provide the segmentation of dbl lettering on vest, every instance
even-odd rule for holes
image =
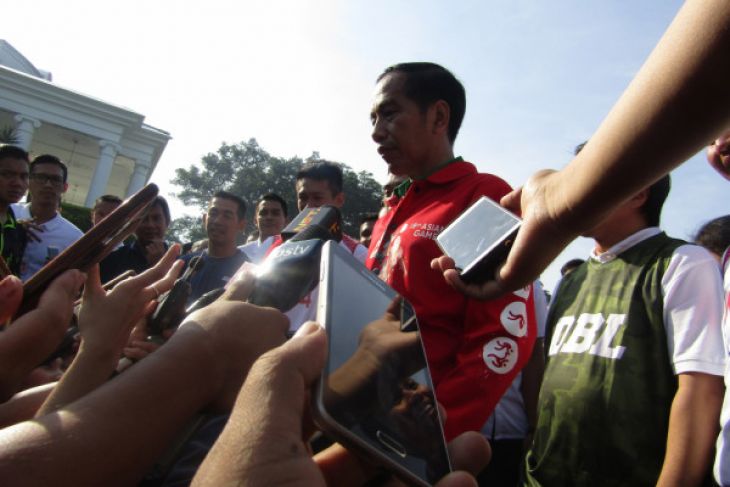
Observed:
[[[574,316],[564,316],[556,323],[549,350],[550,356],[560,353],[585,353],[611,359],[620,359],[625,351],[625,346],[611,346],[614,339],[622,328],[626,314],[611,314],[605,319],[601,313],[591,314],[586,313],[579,316],[577,320]]]

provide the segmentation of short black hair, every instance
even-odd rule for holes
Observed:
[[[704,247],[715,254],[722,256],[725,251],[730,245],[730,215],[726,215],[711,220],[704,224],[697,232],[694,238],[694,242]]]
[[[441,99],[449,105],[450,111],[448,134],[449,141],[453,144],[457,136],[464,117],[466,105],[465,89],[459,80],[447,69],[437,64],[429,62],[411,62],[395,64],[385,69],[377,78],[377,83],[388,74],[397,73],[403,73],[406,77],[404,84],[404,94],[418,105],[423,113],[433,104]]]
[[[0,144],[0,160],[7,158],[23,160],[27,163],[31,162],[30,161],[28,152],[17,146],[5,144]]]
[[[343,191],[343,172],[341,167],[335,163],[327,161],[315,161],[306,163],[297,173],[296,181],[307,178],[319,181],[327,181],[330,189],[333,195],[337,195]]]
[[[671,188],[671,179],[669,174],[667,174],[649,187],[647,199],[640,210],[646,221],[649,226],[659,226],[662,209]]]
[[[122,199],[115,195],[107,194],[99,197],[95,200],[94,207],[95,209],[99,204],[104,203],[109,203],[120,204],[122,203]]]
[[[284,216],[287,217],[288,215],[288,208],[286,203],[284,199],[279,195],[275,193],[267,193],[261,197],[259,204],[264,201],[270,201],[279,203],[282,209]]]
[[[155,198],[149,206],[149,210],[155,206],[159,206],[162,210],[164,217],[165,217],[166,225],[170,226],[169,225],[171,221],[171,216],[169,206],[165,198],[159,195],[155,197]]]
[[[67,166],[57,157],[53,155],[48,154],[44,154],[35,158],[30,164],[30,173],[32,174],[36,165],[41,164],[50,164],[55,165],[61,168],[62,172],[63,182],[65,183],[67,182],[68,172]]]
[[[237,212],[237,216],[239,220],[245,219],[247,206],[244,199],[230,192],[222,190],[218,190],[213,194],[213,198],[218,198],[227,199],[233,201],[237,204],[238,208]]]
[[[568,261],[562,266],[560,270],[561,276],[564,276],[585,262],[583,259],[576,258]]]
[[[378,214],[376,213],[366,213],[361,216],[360,223],[361,226],[363,223],[371,221],[374,222],[378,220]]]

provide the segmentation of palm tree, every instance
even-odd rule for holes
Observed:
[[[17,145],[20,141],[18,136],[15,130],[12,126],[4,126],[0,128],[0,144],[4,144]]]

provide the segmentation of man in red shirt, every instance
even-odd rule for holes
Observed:
[[[387,68],[378,78],[371,115],[372,137],[391,174],[409,176],[397,189],[398,203],[376,224],[366,265],[413,304],[418,317],[438,400],[447,410],[445,429],[448,440],[467,430],[479,430],[510,383],[529,358],[536,334],[531,287],[486,302],[469,299],[448,285],[440,272],[431,269],[430,261],[442,254],[434,239],[442,230],[482,195],[497,201],[512,189],[507,183],[493,175],[478,173],[474,165],[454,156],[453,145],[465,112],[465,93],[462,85],[447,69],[433,63],[404,63]]]

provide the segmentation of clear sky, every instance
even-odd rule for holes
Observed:
[[[12,12],[13,22],[4,22],[2,36],[39,68],[53,72],[55,83],[145,114],[147,123],[170,132],[173,136],[152,178],[168,194],[176,190],[169,183],[176,167],[187,167],[224,142],[233,143],[255,137],[265,150],[280,157],[307,156],[317,150],[324,158],[345,162],[357,170],[369,170],[382,182],[387,169],[370,138],[369,109],[374,80],[384,67],[401,61],[428,60],[445,65],[461,79],[467,90],[467,114],[454,150],[485,172],[495,173],[517,187],[533,172],[544,167],[559,168],[570,160],[573,147],[591,135],[652,49],[682,3],[677,0],[613,0],[414,1],[386,0],[145,1],[129,0],[124,2],[3,0],[2,12]],[[674,236],[688,238],[703,221],[730,212],[727,182],[714,175],[701,155],[674,172],[674,187],[664,211],[663,226]],[[557,282],[559,266],[571,257],[584,257],[592,246],[583,238],[572,245],[542,277],[548,290]],[[180,214],[185,208],[175,203],[172,210]]]

